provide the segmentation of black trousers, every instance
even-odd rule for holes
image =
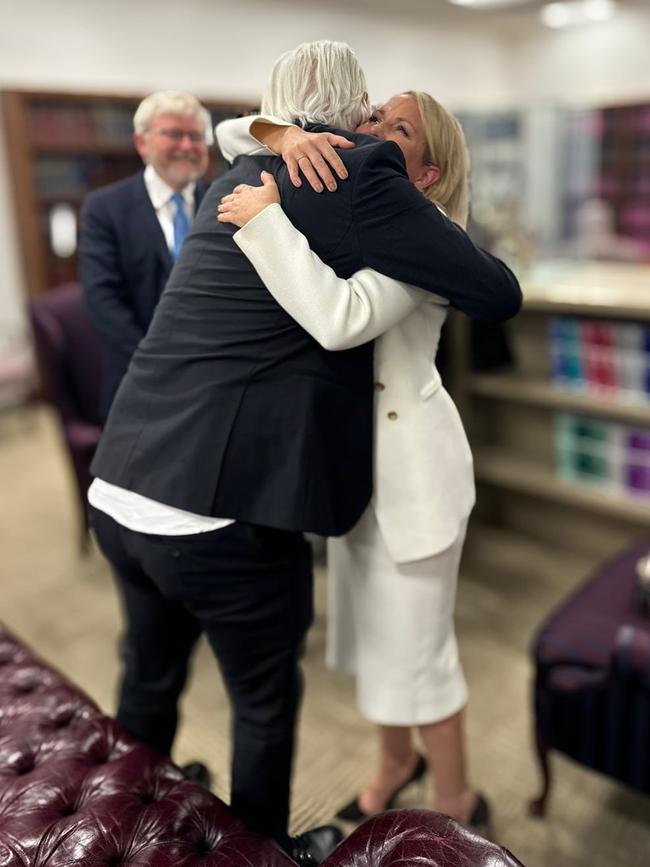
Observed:
[[[232,770],[231,807],[251,829],[269,835],[286,846],[294,736],[302,689],[299,662],[303,641],[313,615],[312,549],[300,534],[236,523],[212,532],[183,536],[156,536],[127,530],[101,511],[91,508],[91,520],[100,548],[111,563],[122,599],[126,625],[123,672],[117,719],[130,734],[165,753],[170,752],[177,724],[177,704],[187,677],[189,657],[200,634],[204,631],[219,664],[232,706]]]

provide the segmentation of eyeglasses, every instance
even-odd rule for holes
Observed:
[[[177,144],[181,143],[185,137],[188,137],[192,144],[206,143],[206,138],[204,133],[196,131],[187,131],[177,128],[168,129],[164,128],[152,130],[150,131],[163,135],[171,141]]]

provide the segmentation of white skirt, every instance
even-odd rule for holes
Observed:
[[[388,554],[371,505],[350,533],[343,537],[328,540],[328,620],[326,657],[328,666],[338,671],[356,675],[358,708],[372,722],[387,725],[420,725],[440,721],[459,711],[467,702],[467,689],[459,659],[453,620],[458,571],[466,527],[466,521],[452,545],[433,557],[403,564],[395,564]]]

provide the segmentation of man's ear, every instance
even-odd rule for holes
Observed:
[[[134,133],[134,144],[137,151],[140,156],[145,163],[148,155],[148,150],[146,142],[146,136],[142,133]]]
[[[440,169],[436,166],[432,165],[426,165],[421,173],[414,182],[416,187],[421,190],[427,189],[431,185],[439,180],[441,175]]]

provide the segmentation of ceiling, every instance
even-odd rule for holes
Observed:
[[[480,0],[496,4],[485,8],[471,7],[454,5],[448,0],[284,0],[303,7],[307,5],[318,6],[321,10],[343,8],[349,11],[367,12],[370,14],[393,18],[414,18],[424,20],[430,25],[437,23],[442,25],[487,29],[497,35],[503,31],[515,30],[521,27],[537,27],[545,29],[539,18],[539,10],[550,0]],[[649,0],[616,0],[621,8],[647,8]]]

